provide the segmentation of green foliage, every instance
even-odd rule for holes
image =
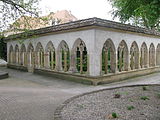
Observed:
[[[132,106],[127,106],[127,109],[130,110],[134,109],[136,107]]]
[[[0,14],[1,15],[0,20],[0,31],[2,31],[8,27],[9,27],[10,22],[13,22],[14,21],[21,16],[32,16],[37,17],[39,12],[38,9],[38,4],[39,0],[0,0],[1,5]],[[19,28],[19,24],[17,23],[14,24],[16,25],[18,29]]]
[[[5,60],[7,60],[7,46],[5,42],[4,43],[3,38],[4,37],[0,36],[0,58],[1,58]]]
[[[141,96],[140,99],[143,100],[148,100],[150,99],[146,96]]]
[[[114,8],[115,8],[112,13],[114,15],[114,19],[115,17],[119,17],[120,21],[124,23],[127,22],[133,23],[135,25],[144,26],[151,29],[159,29],[160,31],[160,0],[109,0]]]
[[[141,88],[145,91],[148,89],[146,88],[148,87],[144,86]]]
[[[113,118],[118,118],[118,117],[117,113],[113,112],[112,115]]]
[[[160,100],[160,93],[158,93],[157,96]]]

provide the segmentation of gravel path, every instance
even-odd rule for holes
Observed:
[[[64,107],[61,112],[62,120],[106,120],[113,119],[112,114],[114,111],[118,116],[119,117],[114,119],[117,120],[160,120],[160,86],[150,86],[144,87],[148,89],[146,90],[141,89],[144,88],[141,86],[139,87],[127,87],[109,90],[106,90],[93,93],[84,95],[84,96],[79,97],[72,100],[67,104]],[[119,97],[120,94],[120,98],[114,98],[117,93]],[[146,99],[147,100],[142,100],[142,99]],[[127,109],[132,109],[130,110]]]

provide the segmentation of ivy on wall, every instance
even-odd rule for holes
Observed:
[[[8,60],[7,59],[7,46],[3,39],[3,37],[0,37],[0,59]]]

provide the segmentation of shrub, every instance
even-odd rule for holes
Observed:
[[[148,89],[146,88],[148,87],[144,86],[142,88],[144,91]]]
[[[140,99],[143,100],[148,100],[150,99],[146,96],[141,96]]]
[[[134,109],[136,107],[132,106],[127,106],[127,109],[130,110]]]
[[[113,112],[112,115],[113,118],[117,118],[118,117],[117,113]]]

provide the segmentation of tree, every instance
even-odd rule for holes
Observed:
[[[0,58],[2,58],[6,60],[6,52],[7,48],[6,44],[3,39],[4,38],[3,31],[8,27],[10,23],[15,21],[18,18],[22,16],[24,16],[24,17],[25,18],[24,21],[25,22],[27,22],[27,18],[28,17],[25,17],[26,16],[33,16],[38,17],[38,6],[37,8],[39,0],[0,0]],[[16,27],[13,29],[17,30],[19,26],[18,24],[14,23]],[[23,30],[26,31],[28,30]]]
[[[1,31],[5,29],[10,25],[8,24],[16,20],[18,17],[23,16],[38,16],[38,6],[37,8],[39,0],[0,0],[0,32],[3,32]]]
[[[145,27],[151,29],[155,29],[160,30],[160,0],[109,0],[111,3],[114,9],[113,9],[112,13],[114,17],[119,17],[120,21],[124,23],[127,22],[131,23],[132,24]]]

